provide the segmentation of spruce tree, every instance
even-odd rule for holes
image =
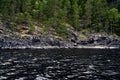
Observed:
[[[79,9],[78,0],[74,0],[73,3],[72,8],[73,12],[72,16],[73,16],[72,20],[73,22],[73,26],[76,30],[76,32],[79,28],[80,30],[80,24],[79,17],[80,19],[79,13]]]

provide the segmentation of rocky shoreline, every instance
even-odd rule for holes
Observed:
[[[9,29],[5,22],[5,24],[3,24],[0,20],[0,48],[3,49],[24,49],[28,48],[39,49],[58,48],[96,48],[100,49],[113,48],[120,48],[120,37],[116,36],[116,37],[112,35],[99,33],[82,32],[77,32],[72,28],[70,27],[68,28],[67,39],[64,39],[57,35],[57,34],[54,29],[50,29],[49,31],[43,31],[43,28],[41,28],[37,26],[35,26],[35,31],[34,29],[33,34],[31,34],[29,28],[23,27],[23,26],[13,31]]]
[[[102,46],[104,45],[100,46],[81,46],[73,47],[75,46],[70,47],[66,47],[52,46],[43,46],[37,47],[33,46],[25,47],[27,46],[15,47],[3,47],[0,49],[120,49],[120,47],[114,46],[109,46],[111,47],[107,46]]]
[[[92,37],[86,40],[78,40],[77,38],[75,39],[76,38],[69,40],[63,40],[59,38],[54,38],[54,36],[34,36],[30,37],[18,38],[14,38],[3,36],[5,37],[0,37],[0,48],[3,49],[28,49],[26,48],[31,49],[45,49],[60,48],[87,48],[102,49],[116,49],[120,48],[120,42],[119,38],[112,38],[105,36],[103,36],[99,34],[99,35],[90,36]]]

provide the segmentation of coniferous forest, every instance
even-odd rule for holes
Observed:
[[[120,0],[0,0],[0,80],[120,80]]]
[[[101,33],[114,34],[120,36],[120,0],[0,0],[0,18],[3,23],[6,22],[6,24],[10,27],[7,27],[14,31],[15,30],[17,25],[24,24],[28,26],[29,26],[31,31],[35,29],[34,28],[33,25],[35,24],[45,26],[45,29],[49,28],[53,28],[59,34],[66,35],[67,33],[67,26],[69,25],[77,31],[83,31],[83,30],[88,32]]]

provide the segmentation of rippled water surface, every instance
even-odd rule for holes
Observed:
[[[120,50],[102,50],[84,49],[57,49],[39,50],[32,50],[28,49],[30,50],[0,50],[0,80],[120,80]]]

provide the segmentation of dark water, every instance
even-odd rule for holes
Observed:
[[[1,50],[0,53],[0,80],[120,80],[120,50],[102,50],[84,49],[51,49],[47,50]]]

